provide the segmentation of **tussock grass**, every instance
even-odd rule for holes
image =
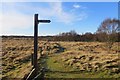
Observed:
[[[52,42],[42,41],[38,41],[38,59],[40,58],[40,54],[45,55],[47,55],[47,58],[45,58],[45,65],[44,64],[44,63],[39,65],[41,66],[43,65],[47,67],[49,70],[50,71],[46,72],[46,77],[51,78],[85,78],[83,77],[90,78],[88,77],[97,78],[103,78],[101,77],[108,78],[120,78],[120,68],[119,61],[120,63],[119,55],[118,55],[120,52],[120,47],[117,45],[120,43],[114,43],[110,51],[106,51],[109,50],[105,47],[105,43],[95,42]],[[33,39],[3,39],[2,42],[2,53],[1,52],[0,54],[2,54],[2,65],[3,72],[2,77],[17,78],[23,78],[25,75],[26,74],[30,72],[31,68],[31,55],[33,52]],[[74,73],[77,72],[79,73]]]

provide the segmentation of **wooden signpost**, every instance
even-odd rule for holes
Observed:
[[[35,14],[34,17],[34,48],[33,61],[33,67],[35,70],[35,74],[37,74],[38,68],[37,59],[38,45],[38,24],[41,23],[50,23],[52,21],[48,20],[38,20],[38,14]]]
[[[48,20],[38,20],[38,14],[35,14],[34,17],[34,54],[32,54],[32,62],[33,68],[31,72],[26,76],[24,78],[27,80],[35,80],[33,79],[37,76],[38,72],[38,66],[37,59],[38,45],[38,24],[41,23],[49,23],[52,21]],[[44,79],[44,75],[42,79],[39,80],[43,80]],[[41,74],[44,74],[42,72],[41,70]]]

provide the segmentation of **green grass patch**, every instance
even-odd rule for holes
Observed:
[[[47,78],[120,78],[119,75],[120,77],[120,74],[110,74],[110,72],[108,71],[101,71],[97,72],[91,71],[93,72],[84,71],[80,71],[76,69],[72,66],[65,65],[61,58],[61,56],[60,55],[62,54],[54,54],[54,55],[44,58],[43,59],[45,62],[46,63],[41,65],[45,65],[44,66],[49,69],[48,70],[45,74],[46,79]],[[42,58],[41,60],[42,62]]]

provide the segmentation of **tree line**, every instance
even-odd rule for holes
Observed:
[[[120,42],[120,20],[116,19],[106,18],[108,19],[106,19],[102,22],[98,28],[95,33],[87,32],[83,34],[79,34],[74,30],[72,30],[68,32],[64,32],[54,36],[39,36],[38,38],[39,40],[50,41],[81,41],[85,42],[83,41],[88,42],[96,41],[103,42],[113,42],[111,43],[116,42]],[[9,38],[22,38],[31,39],[32,37],[32,39],[35,37],[31,36],[9,36]],[[8,36],[1,36],[4,38],[8,38]]]
[[[74,30],[72,30],[68,32],[60,33],[60,34],[53,37],[52,41],[85,41],[89,42],[92,41],[107,42],[119,42],[120,40],[120,20],[116,19],[114,19],[108,18],[104,20],[100,25],[95,33],[87,32],[84,34],[79,34]]]
[[[107,39],[108,34],[104,33],[95,33],[87,32],[84,34],[77,34],[77,33],[73,35],[71,32],[73,32],[73,29],[72,31],[64,33],[58,34],[60,35],[53,36],[53,38],[50,38],[50,35],[48,40],[47,36],[46,38],[47,40],[52,41],[77,41],[90,42],[94,41],[105,42],[109,40],[108,37]],[[119,33],[111,34],[109,35],[110,37],[111,35],[114,40],[114,42],[119,42],[120,40],[120,31]]]

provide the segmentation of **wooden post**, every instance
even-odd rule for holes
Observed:
[[[39,22],[44,23],[50,23],[52,21],[48,20],[38,20],[38,14],[35,14],[34,17],[34,51],[33,58],[34,56],[33,61],[33,65],[35,69],[35,75],[37,75],[38,69],[37,59],[38,45],[38,26]]]
[[[31,59],[32,63],[31,61],[32,66],[34,66],[34,61],[33,63],[34,59],[33,52],[31,55]]]
[[[35,72],[37,75],[37,67],[38,69],[37,65],[38,67],[37,62],[37,53],[38,47],[37,49],[38,45],[38,14],[35,14],[34,17],[34,59],[33,63],[34,63]]]

